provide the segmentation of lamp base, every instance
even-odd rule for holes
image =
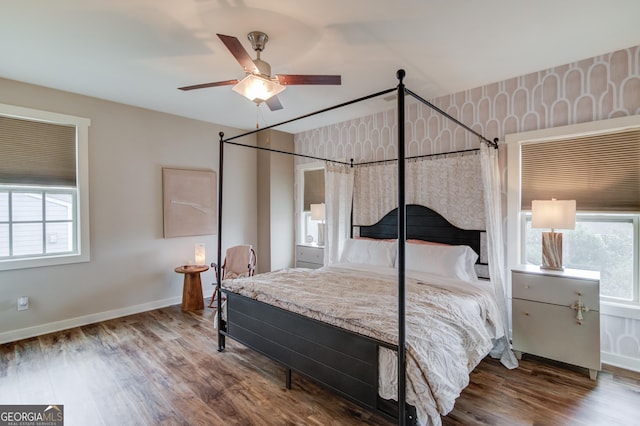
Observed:
[[[540,264],[540,269],[545,270],[562,271],[564,271],[564,267],[560,266],[562,267],[547,266],[549,265]]]
[[[542,232],[542,262],[541,269],[557,270],[560,271],[564,270],[562,263],[562,233],[550,232]]]
[[[318,235],[317,244],[320,246],[324,246],[325,241],[325,237],[324,233],[325,229],[325,224],[323,223],[318,223]]]

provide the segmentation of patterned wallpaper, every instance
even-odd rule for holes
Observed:
[[[430,100],[435,105],[489,139],[498,138],[502,141],[507,134],[640,114],[640,45],[607,54],[537,72]],[[315,156],[342,160],[352,158],[357,162],[395,158],[397,127],[395,111],[391,110],[294,135],[296,152]],[[407,155],[430,154],[478,147],[480,143],[476,137],[427,107],[407,96],[406,149]],[[612,316],[602,316],[602,351],[623,358],[640,368],[640,321]],[[503,182],[506,182],[506,162],[503,145],[500,150],[503,167]],[[305,161],[297,158],[298,163]]]

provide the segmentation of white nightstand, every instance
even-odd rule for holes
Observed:
[[[324,266],[324,247],[315,245],[300,245],[302,244],[296,246],[296,267],[305,268],[310,268],[315,269]]]
[[[562,271],[545,270],[533,265],[524,265],[512,269],[512,320],[513,348],[519,360],[523,352],[583,367],[588,368],[591,379],[595,380],[601,368],[600,355],[599,272],[566,269]]]

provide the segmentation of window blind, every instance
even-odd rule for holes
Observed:
[[[523,144],[521,148],[521,209],[531,210],[531,200],[559,199],[576,200],[577,210],[586,211],[621,212],[640,212],[640,128],[610,133],[577,137],[562,140]]]
[[[11,184],[70,186],[76,186],[76,127],[9,117],[0,115],[0,183]]]
[[[310,211],[310,205],[324,203],[325,199],[325,194],[324,169],[319,169],[317,170],[304,171],[304,211]]]

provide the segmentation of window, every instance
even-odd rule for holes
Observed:
[[[601,271],[600,294],[602,299],[618,303],[638,303],[638,279],[637,262],[639,246],[638,239],[638,226],[640,215],[598,215],[577,213],[575,230],[562,230],[563,238],[563,265],[568,268]],[[523,228],[522,233],[523,237],[522,242],[523,263],[527,263],[537,265],[541,264],[541,239],[542,229],[531,229],[531,212],[525,212],[522,216]]]
[[[76,245],[74,220],[76,207],[75,189],[59,189],[39,187],[8,187],[0,187],[0,259],[59,254],[70,254],[74,252]]]
[[[522,133],[507,136],[507,157],[508,187],[507,254],[509,267],[522,263],[541,264],[541,229],[531,229],[530,205],[532,199],[575,199],[577,207],[576,226],[574,230],[560,230],[563,235],[563,266],[570,268],[601,271],[601,312],[629,318],[640,318],[640,116],[630,116]]]
[[[88,119],[0,104],[0,270],[14,269],[89,261],[88,168]]]

